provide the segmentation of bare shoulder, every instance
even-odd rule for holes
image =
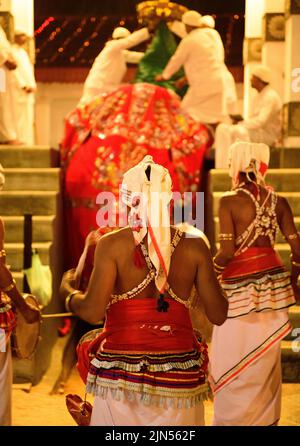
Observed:
[[[285,197],[278,195],[277,196],[277,200],[276,209],[277,213],[282,214],[282,213],[291,212],[291,209],[288,201]]]
[[[132,243],[133,240],[132,235],[132,231],[128,227],[116,230],[102,236],[98,242],[97,241],[96,251],[101,253],[105,252],[107,256],[112,253],[116,253],[120,252],[123,248],[127,248],[129,243],[133,244]]]
[[[207,242],[203,236],[201,235],[190,234],[185,232],[183,236],[182,242],[185,248],[187,253],[194,258],[205,257],[210,254],[209,248],[207,244]]]
[[[230,206],[233,202],[235,202],[238,195],[236,191],[226,191],[221,197],[219,203],[220,207],[226,207]]]

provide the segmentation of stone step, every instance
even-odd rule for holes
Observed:
[[[291,207],[294,216],[300,216],[300,192],[280,192],[279,195],[286,198],[288,201]],[[214,192],[213,195],[213,212],[215,217],[218,213],[219,202],[220,198],[224,195],[224,192]]]
[[[48,191],[59,191],[60,187],[60,168],[5,168],[5,183],[4,190],[7,191],[31,190]]]
[[[59,151],[52,149],[48,146],[34,146],[32,147],[18,146],[0,145],[0,161],[4,168],[14,168],[18,167],[25,168],[40,168],[55,167],[59,166]]]
[[[298,336],[299,338],[299,349],[300,347],[300,303],[297,305],[295,305],[289,308],[289,315],[291,323],[293,327],[293,329],[291,333],[284,339],[289,340],[295,340]]]
[[[32,221],[32,232],[33,242],[44,242],[51,241],[53,237],[53,226],[55,219],[54,214],[49,216],[33,216]],[[3,219],[5,227],[5,241],[13,243],[22,243],[24,238],[23,235],[24,217],[20,216],[4,216]]]
[[[290,148],[282,147],[278,148],[272,147],[270,154],[270,168],[289,168],[300,167],[300,148]]]
[[[24,247],[24,243],[5,243],[4,247],[6,251],[7,257],[7,263],[10,267],[11,270],[17,272],[23,270]],[[33,249],[36,249],[40,256],[41,261],[43,265],[50,265],[50,249],[52,245],[52,242],[45,242],[43,243],[33,243],[32,246]]]
[[[1,215],[6,216],[19,216],[28,213],[35,215],[40,215],[47,216],[56,214],[57,207],[58,193],[54,191],[28,191],[23,191],[0,192],[0,203]]]
[[[287,341],[285,340],[281,342],[281,356],[282,372],[282,376],[283,382],[298,383],[300,382],[300,366],[299,368],[300,360],[299,362],[300,356],[300,340],[297,342],[296,340],[292,341]]]
[[[270,159],[269,166],[271,169],[286,168],[293,168],[297,167],[300,168],[300,148],[275,147],[271,147],[270,152]],[[209,153],[209,159],[215,159],[215,148],[212,148]]]
[[[279,244],[280,243],[286,243],[286,241],[284,237],[280,231],[278,231],[277,236],[276,242]],[[219,219],[218,217],[214,217],[215,229],[216,236],[218,236],[219,232]],[[299,216],[294,218],[294,221],[298,231],[300,232],[300,218]]]
[[[274,188],[275,192],[290,192],[297,191],[300,184],[300,169],[294,168],[296,169],[269,169],[266,179],[266,183]],[[211,183],[212,191],[215,192],[227,191],[231,189],[231,178],[229,177],[228,170],[224,169],[214,169],[210,171],[211,175]]]

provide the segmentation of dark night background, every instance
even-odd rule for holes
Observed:
[[[95,58],[99,53],[116,26],[124,26],[133,31],[139,27],[136,15],[136,5],[141,1],[135,0],[34,0],[35,12],[36,68],[75,68],[90,68]],[[245,0],[230,0],[226,1],[216,0],[182,0],[177,2],[191,9],[197,9],[200,13],[214,15],[216,20],[216,27],[222,38],[225,48],[226,62],[229,67],[237,68],[242,66],[242,54],[244,34],[244,22]],[[136,50],[146,50],[142,45]]]

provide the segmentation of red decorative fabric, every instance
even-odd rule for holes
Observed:
[[[96,198],[99,193],[105,191],[113,193],[118,200],[119,188],[124,173],[143,159],[145,155],[151,155],[155,161],[168,169],[172,178],[174,191],[199,191],[201,172],[205,153],[211,143],[211,137],[206,127],[194,121],[182,110],[179,97],[174,93],[158,86],[147,84],[124,85],[110,94],[97,97],[94,101],[83,108],[78,108],[71,112],[66,120],[64,138],[61,145],[61,156],[65,172],[65,205],[67,228],[66,235],[69,248],[67,256],[70,261],[67,267],[75,267],[82,252],[85,239],[89,232],[97,227],[96,216],[99,207],[96,203]],[[110,226],[118,226],[118,222],[113,221]]]
[[[91,359],[95,356],[98,351],[111,352],[126,354],[126,352],[151,354],[158,353],[179,353],[190,352],[194,350],[202,351],[204,347],[198,341],[193,331],[188,309],[181,304],[169,298],[166,298],[169,304],[168,312],[157,312],[156,307],[156,299],[148,298],[136,299],[124,300],[110,306],[107,312],[107,317],[104,329],[99,335],[92,340],[87,337],[85,341],[80,343],[77,348],[78,361],[77,366],[80,375],[84,382],[86,381]],[[207,360],[204,368],[207,367]]]
[[[271,247],[251,247],[247,249],[247,250],[231,260],[222,274],[222,279],[237,277],[243,277],[243,275],[246,275],[267,270],[272,268],[281,267],[283,264],[281,259],[274,249]]]

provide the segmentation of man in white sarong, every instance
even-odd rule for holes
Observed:
[[[198,122],[214,125],[224,120],[223,105],[223,64],[217,56],[217,51],[215,42],[202,26],[201,15],[196,11],[188,11],[183,15],[182,20],[186,28],[187,36],[182,39],[175,53],[169,61],[162,74],[156,77],[156,81],[169,80],[183,65],[189,87],[188,91],[183,99],[182,105],[187,112]]]
[[[16,112],[16,116],[17,138],[27,145],[34,145],[34,111],[36,84],[33,65],[30,60],[28,53],[23,47],[29,38],[23,30],[15,30],[15,42],[12,46],[12,54],[17,63],[17,67],[15,71],[14,97],[14,101]]]
[[[269,147],[264,144],[238,141],[230,147],[230,173],[234,190],[221,198],[219,208],[220,230],[219,237],[220,247],[214,261],[215,270],[229,303],[227,319],[222,326],[213,328],[210,361],[211,359],[210,380],[214,396],[214,425],[223,426],[266,426],[278,424],[281,410],[281,351],[280,342],[292,329],[287,308],[295,303],[295,297],[299,299],[298,277],[300,272],[300,236],[294,223],[291,209],[286,199],[278,195],[264,184],[264,180],[270,156]],[[277,224],[291,248],[291,274],[287,271],[274,247]]]
[[[15,113],[14,94],[15,72],[17,64],[13,57],[11,45],[7,38],[3,29],[0,25],[0,66],[1,74],[0,97],[0,144],[19,145],[21,142],[17,140],[16,118]]]
[[[128,51],[128,49],[138,45],[144,41],[150,39],[150,34],[146,27],[132,33],[124,27],[117,27],[113,32],[112,39],[107,42],[102,50],[95,60],[84,84],[83,94],[79,104],[82,105],[88,103],[96,96],[103,93],[109,93],[115,89],[121,84],[122,80],[126,73],[126,62],[131,63],[138,63],[145,53]]]
[[[252,112],[249,118],[241,121],[236,121],[231,125],[222,123],[216,128],[215,143],[216,154],[215,159],[215,168],[228,168],[228,160],[229,148],[232,143],[238,140],[264,143],[271,146],[281,139],[281,129],[282,125],[281,118],[282,102],[277,92],[270,86],[271,74],[270,69],[265,66],[259,65],[253,69],[251,81],[251,86],[258,91],[252,105]]]

